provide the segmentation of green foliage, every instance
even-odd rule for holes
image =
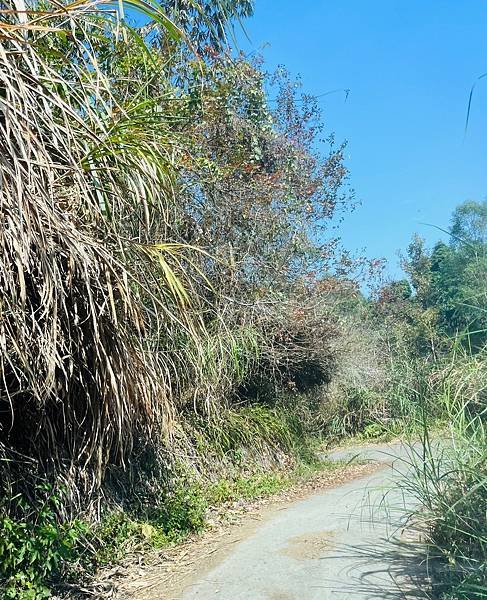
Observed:
[[[373,390],[356,388],[347,388],[341,397],[338,405],[334,405],[332,409],[333,413],[327,426],[328,434],[334,438],[340,439],[344,437],[356,435],[367,430],[370,432],[375,425],[380,431],[381,427],[378,422],[373,419],[373,414],[381,399],[380,395]]]
[[[448,338],[454,338],[459,335],[463,336],[463,341],[474,351],[480,351],[487,341],[487,246],[486,227],[487,201],[481,203],[467,202],[457,207],[452,218],[449,245],[439,241],[429,253],[421,239],[416,237],[408,248],[408,259],[403,260],[403,267],[410,277],[415,293],[413,300],[402,306],[396,301],[391,310],[405,321],[409,321],[416,332],[417,340],[425,340],[416,345],[423,354],[432,353],[436,359],[440,347],[448,344]],[[426,331],[414,324],[428,324]],[[429,337],[429,344],[425,343]]]
[[[170,540],[174,540],[189,533],[200,531],[204,527],[206,519],[206,511],[208,507],[207,501],[203,493],[200,485],[185,480],[178,482],[178,487],[174,490],[165,498],[160,507],[155,513],[151,515],[151,521],[154,521],[164,532]]]
[[[487,244],[487,199],[482,202],[467,201],[457,207],[452,217],[450,232],[452,236],[454,244],[458,244],[462,245],[467,244],[481,246]]]
[[[161,6],[167,11],[171,17],[188,35],[199,51],[208,51],[210,46],[217,51],[225,48],[229,29],[232,21],[253,15],[253,0],[233,0],[229,1],[209,0],[203,0],[197,3],[190,0],[161,0]]]
[[[189,431],[195,438],[198,451],[203,454],[210,452],[219,458],[227,458],[234,464],[243,463],[245,457],[257,460],[265,456],[288,455],[299,455],[304,452],[307,443],[305,431],[299,417],[286,407],[269,407],[256,404],[235,409],[229,409],[222,411],[220,415],[207,420],[193,419]]]
[[[218,505],[223,503],[245,499],[250,500],[258,498],[270,496],[282,490],[291,485],[292,478],[279,472],[264,472],[262,473],[257,473],[249,477],[239,477],[233,480],[227,479],[222,479],[209,486],[206,493],[209,501],[212,505]]]
[[[393,360],[396,383],[403,377],[414,384],[396,385],[396,402],[410,404],[416,423],[422,424],[423,446],[421,452],[411,448],[411,461],[415,477],[409,479],[407,485],[417,497],[421,506],[415,520],[422,527],[429,546],[433,592],[434,597],[444,600],[471,600],[487,597],[487,438],[486,434],[487,400],[485,383],[487,371],[486,345],[487,341],[487,201],[482,203],[468,202],[459,206],[453,214],[449,243],[439,242],[429,252],[418,237],[413,240],[403,264],[416,293],[405,304],[395,300],[382,309],[398,341],[398,332],[407,332],[404,356],[409,357],[409,363],[420,367],[412,379],[404,375],[411,369],[397,358],[401,355],[395,350]],[[449,437],[439,450],[430,433],[438,422],[449,429]]]
[[[165,535],[146,522],[132,517],[121,509],[108,512],[103,518],[100,524],[93,527],[91,534],[91,551],[84,557],[84,566],[87,571],[94,572],[101,567],[119,562],[132,550],[138,546],[157,547],[165,545],[167,541]]]
[[[76,560],[87,531],[86,525],[78,520],[63,523],[59,522],[58,508],[62,498],[43,486],[36,489],[37,499],[34,504],[21,496],[14,497],[8,504],[4,503],[0,510],[0,582],[6,598],[33,599],[50,597],[50,584],[54,581],[59,581],[62,575],[66,573],[67,566]]]
[[[131,552],[138,550],[147,551],[167,546],[183,539],[190,534],[201,531],[206,525],[206,520],[209,504],[206,488],[196,481],[181,478],[176,480],[172,491],[159,500],[158,504],[141,511],[119,510],[109,511],[98,525],[92,528],[90,549],[85,551],[83,562],[85,570],[92,573],[101,567],[115,564],[123,559]]]
[[[333,406],[333,413],[326,427],[326,433],[331,439],[340,440],[351,436],[362,440],[388,440],[399,436],[414,427],[419,413],[416,406],[401,388],[396,388],[392,385],[386,390],[350,389],[342,395],[339,404]]]
[[[190,534],[201,531],[206,526],[206,517],[209,504],[205,487],[196,481],[178,476],[172,490],[159,499],[157,504],[139,511],[115,510],[107,513],[100,524],[93,528],[91,547],[95,550],[84,557],[85,567],[91,571],[108,564],[115,564],[136,549],[160,548],[181,540]]]

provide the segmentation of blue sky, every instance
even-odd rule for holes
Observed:
[[[339,88],[351,89],[347,102],[341,94],[328,95],[322,101],[328,130],[336,132],[337,140],[348,140],[347,161],[356,195],[362,204],[342,225],[340,232],[344,245],[353,250],[365,249],[368,257],[385,257],[390,261],[389,274],[398,275],[397,251],[406,247],[413,233],[417,231],[432,244],[442,234],[420,223],[429,223],[445,228],[455,205],[467,199],[483,199],[487,194],[487,78],[479,82],[474,97],[469,128],[464,141],[464,129],[469,90],[476,78],[487,71],[487,2],[478,0],[370,0],[341,0],[337,3],[326,0],[256,0],[255,16],[244,25],[252,42],[240,41],[243,51],[261,51],[269,71],[283,63],[293,74],[301,76],[305,91],[317,95]]]

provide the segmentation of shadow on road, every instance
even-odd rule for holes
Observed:
[[[335,549],[335,559],[337,554],[346,559],[347,567],[341,574],[340,582],[329,582],[325,585],[316,587],[333,588],[337,597],[343,595],[349,598],[357,597],[379,600],[392,600],[422,598],[431,598],[430,587],[429,565],[424,544],[391,540],[384,540],[381,548],[375,544],[343,547]],[[328,557],[324,557],[320,560],[326,561]]]

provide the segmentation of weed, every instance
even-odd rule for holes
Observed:
[[[191,533],[200,531],[204,528],[206,521],[206,513],[208,508],[208,504],[201,486],[201,484],[184,481],[178,483],[178,487],[169,494],[159,508],[156,509],[150,516],[150,520],[163,530],[169,541],[176,541]]]
[[[210,505],[217,505],[232,501],[236,501],[240,499],[245,499],[250,500],[263,497],[267,497],[279,492],[290,485],[292,479],[282,473],[278,472],[265,472],[257,473],[249,477],[239,477],[233,480],[226,479],[222,479],[208,487],[206,494]]]
[[[57,509],[61,498],[45,486],[38,486],[34,503],[28,501],[20,495],[10,501],[9,506],[2,506],[2,513],[0,517],[0,577],[5,597],[25,600],[50,597],[49,584],[61,577],[66,570],[68,564],[75,561],[79,551],[80,544],[87,532],[86,526],[80,520],[59,524]]]

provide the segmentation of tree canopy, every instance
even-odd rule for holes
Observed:
[[[447,242],[438,241],[430,251],[425,246],[424,240],[417,236],[413,238],[407,252],[407,256],[402,262],[414,292],[411,302],[411,309],[415,307],[415,317],[411,316],[410,322],[420,322],[419,314],[429,314],[434,323],[434,328],[438,334],[453,340],[456,336],[460,335],[465,345],[479,351],[487,342],[487,201],[479,202],[470,201],[459,205],[453,213]],[[392,285],[397,287],[399,282]]]

